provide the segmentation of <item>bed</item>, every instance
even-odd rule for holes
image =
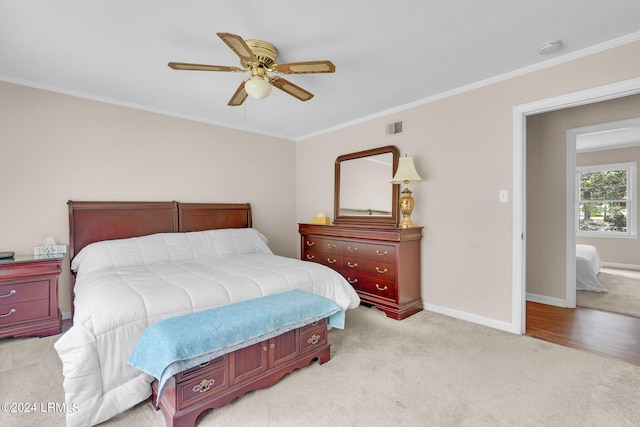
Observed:
[[[269,248],[264,235],[253,228],[250,204],[194,204],[175,202],[85,202],[69,201],[70,242],[69,247],[72,271],[73,326],[54,344],[63,365],[65,401],[78,411],[67,412],[67,427],[96,425],[150,397],[152,377],[128,365],[127,360],[147,326],[164,319],[294,289],[300,289],[330,298],[345,310],[357,307],[360,301],[350,284],[338,273],[322,265],[274,255]]]
[[[595,246],[589,245],[582,245],[578,244],[576,247],[576,290],[599,292],[607,292],[605,285],[599,280],[598,276],[602,265],[600,257]]]

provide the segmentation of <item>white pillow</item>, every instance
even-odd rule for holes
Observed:
[[[86,246],[72,259],[71,270],[78,272],[94,271],[112,267],[121,267],[135,265],[148,265],[161,262],[194,260],[207,257],[261,252],[272,253],[268,246],[266,237],[257,230],[250,228],[240,228],[181,233],[160,233],[146,236],[96,242]]]

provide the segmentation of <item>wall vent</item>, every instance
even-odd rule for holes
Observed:
[[[403,124],[402,120],[397,122],[391,123],[386,126],[386,134],[389,135],[394,135],[401,134],[403,131]]]

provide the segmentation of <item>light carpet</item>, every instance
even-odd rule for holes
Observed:
[[[596,309],[610,312],[628,315],[640,318],[640,271],[634,270],[607,268],[602,268],[598,278],[605,284],[608,292],[604,293],[585,291],[577,291],[576,298],[576,302],[577,306]]]
[[[347,312],[347,323],[344,330],[329,331],[332,359],[323,365],[316,363],[286,376],[277,384],[267,389],[249,393],[221,409],[208,412],[197,424],[202,427],[225,426],[297,426],[535,426],[640,426],[640,367],[519,335],[504,332],[425,311],[401,321],[392,320],[373,308],[362,307]],[[61,365],[52,346],[58,337],[0,340],[0,402],[63,402]],[[164,418],[147,401],[106,422],[103,426],[164,426]],[[37,411],[29,414],[0,413],[0,426],[64,426],[64,413]]]

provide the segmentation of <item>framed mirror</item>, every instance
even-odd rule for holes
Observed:
[[[399,153],[395,146],[386,146],[378,148],[342,155],[336,159],[335,167],[334,224],[356,224],[374,226],[398,226],[398,208],[399,186],[390,183],[397,168]]]

